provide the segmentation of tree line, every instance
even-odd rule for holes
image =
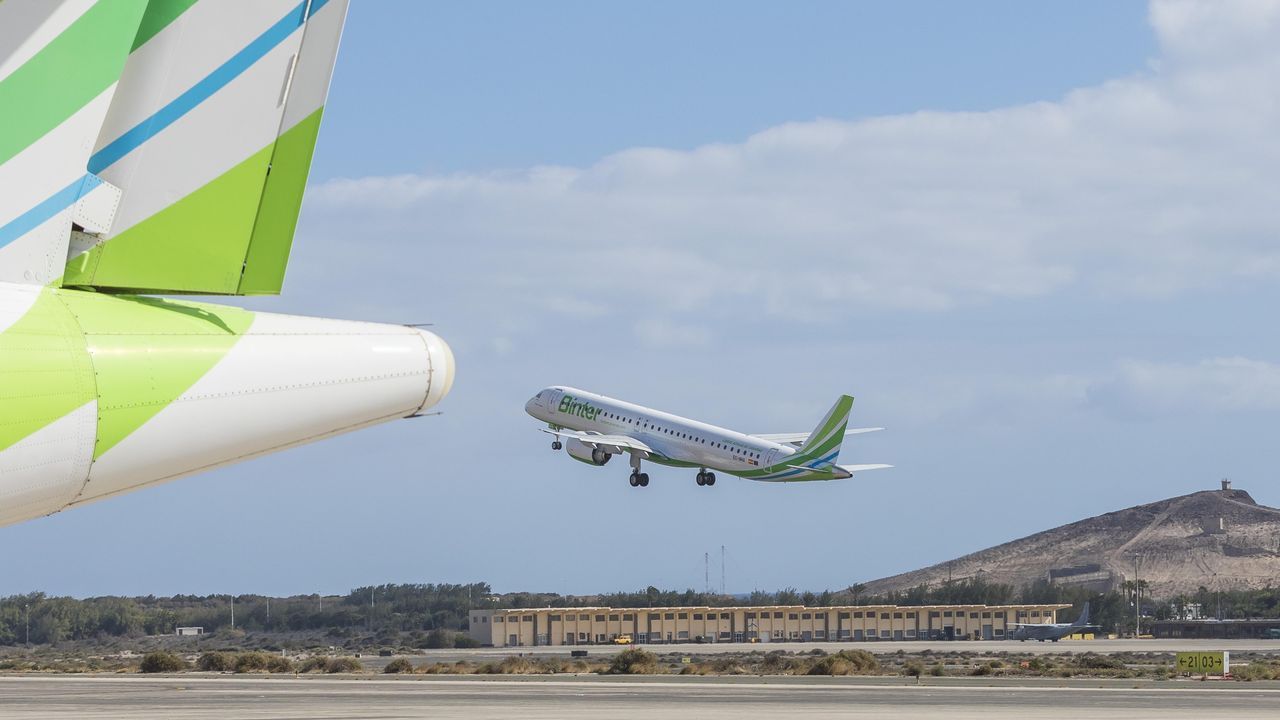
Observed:
[[[1113,591],[1102,593],[1040,581],[1020,587],[969,578],[937,585],[922,585],[900,592],[870,595],[859,584],[840,591],[809,592],[788,588],[771,592],[757,591],[741,596],[686,590],[665,590],[651,586],[641,590],[582,596],[521,592],[494,595],[488,583],[448,584],[387,584],[354,588],[345,595],[298,595],[278,598],[251,594],[72,598],[33,593],[0,598],[0,645],[39,644],[175,633],[177,627],[200,626],[208,633],[234,627],[247,632],[306,632],[374,633],[385,637],[399,632],[465,631],[471,608],[512,608],[608,606],[612,607],[805,605],[810,606],[856,605],[1033,604],[1066,603],[1073,608],[1060,614],[1060,620],[1073,621],[1085,602],[1091,602],[1092,620],[1108,631],[1121,632],[1132,630],[1135,594],[1140,597],[1143,617],[1165,619],[1183,614],[1189,606],[1198,605],[1205,616],[1229,618],[1280,617],[1280,589],[1212,591],[1202,587],[1195,593],[1157,600],[1146,595],[1144,583],[1128,583]]]

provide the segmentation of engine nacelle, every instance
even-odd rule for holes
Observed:
[[[566,452],[573,458],[582,462],[598,466],[604,466],[611,458],[613,455],[599,448],[593,448],[575,438],[569,438],[565,444]]]

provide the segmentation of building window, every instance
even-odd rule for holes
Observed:
[[[949,618],[953,617],[953,611],[947,610],[949,611],[944,611],[944,617]]]
[[[936,618],[940,617],[940,612],[938,611],[929,611],[928,617],[932,618]]]
[[[788,619],[791,620],[797,620],[798,618],[798,614],[796,613],[789,613],[788,615]]]
[[[863,618],[863,612],[859,611],[853,614],[853,617],[859,619]]]
[[[977,619],[979,616],[977,612],[970,612],[968,616],[972,619]]]
[[[495,616],[493,619],[495,623],[502,623],[505,621],[503,616]]]
[[[577,618],[581,621],[589,621],[590,617],[588,614],[580,614]]]
[[[625,614],[622,616],[622,620],[626,622],[630,622],[634,620],[634,615],[630,614]]]
[[[880,619],[882,619],[886,620],[890,619],[890,614],[887,612],[880,614]]]
[[[778,619],[782,619],[783,617],[783,612],[779,611],[775,611],[773,614],[773,618]]]
[[[1040,617],[1041,613],[1037,610],[1031,612],[1031,616],[1034,617]]]
[[[756,613],[754,612],[749,612],[745,613],[745,619],[756,619]]]
[[[906,613],[906,617],[912,619],[916,618],[916,612],[912,611],[914,612],[908,612]]]
[[[619,619],[619,615],[615,614],[613,614],[608,616],[608,620],[611,621],[618,621]]]
[[[814,638],[820,640],[825,639],[825,630],[814,630],[813,633]]]
[[[660,620],[660,613],[650,613],[648,616],[648,620],[653,621]]]
[[[688,613],[681,612],[683,613],[678,613],[678,614],[677,618],[681,620],[687,620],[689,616]]]
[[[981,617],[985,619],[989,619],[992,617],[992,613],[988,611],[984,612],[982,612]]]
[[[533,618],[532,616],[522,616],[522,621],[525,622],[532,622]]]
[[[606,616],[602,614],[600,615],[596,615],[594,619],[595,622],[604,622],[606,618]]]
[[[893,614],[893,618],[896,619],[902,619],[903,617],[903,613],[901,612],[894,612]]]
[[[550,615],[548,619],[553,622],[557,622],[562,620],[562,616],[560,615]]]
[[[816,613],[812,616],[814,620],[825,620],[826,618],[826,614],[824,613]]]
[[[664,618],[666,620],[673,620],[674,618],[674,613],[665,613]]]
[[[801,619],[807,620],[811,619],[811,614],[809,613],[804,613],[801,615]]]
[[[694,620],[699,621],[703,620],[703,614],[701,613],[696,613],[692,616]]]
[[[850,612],[838,612],[838,620],[846,620],[850,619]]]
[[[730,613],[721,613],[720,615],[720,619],[725,620],[729,620],[731,616],[730,617]]]

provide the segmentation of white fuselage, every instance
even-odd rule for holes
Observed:
[[[769,467],[796,453],[794,447],[605,396],[569,387],[556,386],[543,389],[526,404],[526,410],[530,415],[555,427],[605,435],[620,435],[635,439],[652,448],[658,455],[649,459],[663,465],[699,467],[735,474]]]

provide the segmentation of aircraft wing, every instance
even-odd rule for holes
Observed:
[[[657,454],[651,447],[635,439],[621,435],[607,435],[562,429],[541,428],[540,431],[560,437],[566,437],[573,438],[592,448],[599,448],[614,454],[620,454],[624,452],[640,454],[642,458],[647,458],[651,455]]]
[[[755,434],[751,436],[781,444],[788,444],[798,447],[804,444],[808,440],[810,433],[805,432],[803,433],[775,433]],[[880,431],[885,428],[855,428],[844,431],[846,436],[851,435]]]

